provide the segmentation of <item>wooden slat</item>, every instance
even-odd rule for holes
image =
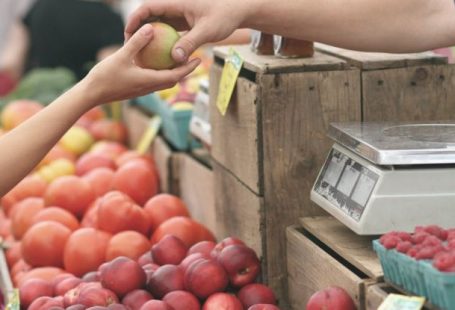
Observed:
[[[237,89],[234,94],[225,116],[222,116],[215,104],[218,92],[218,87],[221,75],[222,68],[217,65],[213,65],[211,70],[210,79],[210,114],[212,129],[212,147],[211,152],[213,157],[221,164],[235,175],[253,191],[257,194],[262,194],[262,184],[259,172],[261,168],[258,151],[261,142],[258,136],[258,105],[256,101],[257,95],[257,85],[244,78],[239,78],[237,85]]]
[[[168,145],[161,137],[157,137],[153,143],[151,147],[151,152],[155,161],[159,176],[160,182],[160,188],[162,192],[168,193],[172,193],[171,176],[172,172],[171,167],[171,162],[173,159],[173,154],[174,154]]]
[[[311,296],[317,291],[332,286],[339,286],[346,290],[354,300],[358,309],[362,309],[364,298],[362,290],[362,286],[363,280],[360,278],[302,234],[294,225],[286,230],[287,238],[287,252],[289,291],[289,298],[292,310],[300,310],[305,309],[306,304]]]
[[[389,285],[382,283],[381,284],[377,284],[373,285],[367,287],[366,291],[366,295],[365,302],[366,300],[365,309],[368,310],[377,310],[382,303],[386,298],[388,294],[385,290],[385,288]]]
[[[245,186],[235,177],[218,163],[213,160],[216,215],[218,228],[217,229],[222,237],[235,236],[241,239],[249,246],[253,248],[260,257],[263,255],[263,240],[261,237],[264,233],[264,229],[261,210],[263,203],[263,199],[251,191]]]
[[[244,67],[248,70],[258,73],[279,73],[302,72],[321,71],[342,70],[348,68],[347,63],[339,58],[333,57],[316,51],[313,57],[308,58],[285,59],[274,56],[257,55],[251,51],[249,45],[237,45],[235,46],[223,46],[215,48],[214,51],[215,56],[221,59],[225,59],[228,54],[231,47],[240,53],[244,60]]]
[[[377,239],[374,237],[357,235],[336,219],[330,216],[325,217],[311,217],[301,218],[300,221],[303,227],[346,260],[373,279],[381,280],[383,276],[383,272],[378,258],[372,247],[372,240]]]
[[[363,96],[362,100],[363,104],[363,117],[365,121],[417,121],[440,120],[451,120],[455,119],[455,78],[455,65],[447,65],[445,66],[423,66],[415,68],[404,68],[388,70],[368,71],[362,74]]]
[[[177,159],[179,162],[179,178],[180,196],[186,204],[191,214],[192,218],[208,227],[215,235],[218,239],[221,237],[219,233],[216,218],[214,191],[214,182],[213,171],[200,163],[188,155],[184,154],[180,154]]]
[[[282,281],[284,287],[286,280],[286,271],[283,264],[285,249],[285,227],[297,223],[299,217],[326,214],[322,209],[310,201],[310,192],[319,171],[333,142],[326,135],[329,123],[335,121],[360,121],[360,87],[358,70],[342,71],[297,73],[276,76],[266,75],[261,77],[262,92],[260,96],[265,103],[262,108],[263,113],[264,167],[264,196],[266,207],[266,234],[269,277]]]
[[[318,43],[314,47],[319,51],[334,56],[339,57],[347,61],[351,65],[364,70],[374,70],[406,67],[436,64],[448,64],[448,58],[434,53],[435,52],[429,52],[405,54],[377,53],[353,51]]]
[[[139,141],[143,134],[146,129],[149,127],[150,117],[146,115],[142,112],[136,107],[132,105],[128,104],[122,104],[122,110],[123,120],[126,125],[128,129],[128,134],[129,146],[134,149],[138,145]]]

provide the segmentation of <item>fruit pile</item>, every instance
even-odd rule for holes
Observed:
[[[424,226],[426,227],[417,226],[412,234],[404,232],[390,232],[384,235],[380,239],[380,243],[388,250],[393,249],[417,260],[431,260],[434,267],[443,272],[455,272],[455,229],[450,229],[446,230],[436,225]]]
[[[3,239],[8,264],[14,285],[19,288],[21,308],[34,310],[55,309],[140,309],[144,310],[161,309],[177,310],[207,309],[270,310],[277,309],[275,296],[269,288],[256,282],[260,269],[260,262],[254,251],[238,239],[229,238],[217,243],[212,233],[203,225],[191,219],[185,204],[177,197],[159,192],[159,181],[153,158],[127,149],[124,144],[127,136],[123,123],[107,119],[102,109],[97,108],[84,115],[46,156],[33,172],[1,198],[0,235]],[[5,108],[1,116],[5,130],[10,130],[41,109],[37,103],[29,101],[15,101]]]

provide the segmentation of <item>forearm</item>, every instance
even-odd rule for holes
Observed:
[[[453,0],[324,0],[317,1],[311,0],[281,0],[278,6],[275,0],[253,0],[254,5],[249,17],[243,26],[253,28],[267,32],[324,43],[346,48],[369,51],[400,52],[408,52],[421,51],[455,44],[455,8]]]
[[[78,84],[37,114],[6,134],[0,137],[0,172],[0,197],[9,190],[31,171],[47,153],[58,141],[61,137],[76,121],[80,116],[90,108],[90,101],[85,95],[86,93],[84,84]]]

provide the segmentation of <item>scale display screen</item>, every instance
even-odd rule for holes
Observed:
[[[379,175],[365,167],[343,153],[337,150],[332,148],[323,168],[315,184],[314,189],[317,193],[327,199],[331,204],[340,209],[356,221],[359,221],[378,180]]]

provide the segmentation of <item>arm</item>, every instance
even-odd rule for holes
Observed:
[[[173,57],[178,61],[184,61],[196,48],[205,43],[220,41],[230,35],[236,28],[245,27],[296,38],[320,42],[346,48],[368,51],[401,52],[416,52],[455,44],[455,8],[453,0],[312,0],[283,0],[278,2],[274,0],[196,0],[189,2],[185,0],[153,0],[144,4],[132,14],[125,29],[125,35],[127,39],[142,22],[153,16],[159,16],[180,29],[192,29],[174,46]]]
[[[33,169],[52,147],[83,113],[99,104],[144,95],[156,90],[171,87],[178,81],[196,68],[200,61],[194,60],[184,65],[172,70],[157,71],[139,68],[133,64],[134,57],[139,50],[149,42],[153,34],[150,26],[145,26],[136,33],[126,45],[114,54],[96,65],[84,79],[41,111],[16,128],[0,137],[0,193],[1,197]]]
[[[29,43],[28,32],[25,26],[20,22],[16,21],[12,27],[8,36],[8,40],[6,44],[3,52],[0,56],[0,71],[3,71],[7,73],[12,77],[17,80],[20,78],[24,69],[27,52]]]

